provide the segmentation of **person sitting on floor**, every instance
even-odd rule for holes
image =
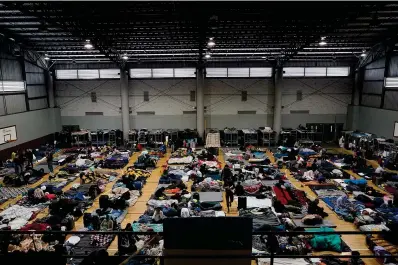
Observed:
[[[238,180],[241,182],[245,180],[245,175],[241,172],[238,177]]]
[[[88,182],[92,182],[94,179],[93,173],[92,176],[90,172],[90,174],[86,174],[83,172],[82,171],[79,175],[80,180],[80,184],[85,184],[87,179],[88,180],[90,181]]]
[[[186,218],[190,217],[190,213],[188,207],[187,209],[187,205],[183,205],[185,206],[181,209],[180,217],[185,218]]]
[[[136,252],[137,251],[136,242],[140,240],[138,236],[134,234],[120,234],[118,238],[119,239],[119,243],[118,247],[119,251],[119,255],[131,254]],[[128,223],[123,231],[132,232],[133,230],[131,223]]]
[[[209,152],[207,152],[207,161],[215,161],[215,156]]]
[[[383,167],[382,169],[381,162],[375,170],[375,174],[381,175],[384,171]]]
[[[235,189],[235,195],[238,196],[243,196],[245,193],[243,186],[242,186],[240,181],[239,181],[236,186]]]
[[[156,199],[163,198],[167,197],[168,196],[164,193],[166,189],[164,188],[166,187],[162,187],[158,189],[155,193],[155,195],[154,193]]]
[[[163,223],[163,221],[165,218],[165,217],[160,207],[157,207],[155,210],[153,215],[152,218],[153,223],[158,224]]]
[[[318,166],[317,161],[318,163],[317,159],[314,159],[313,164],[312,162],[311,168],[313,171],[317,170]]]
[[[324,213],[324,208],[318,206],[319,203],[319,199],[316,198],[316,199],[312,201],[310,199],[308,202],[308,214],[315,214],[319,215],[323,218],[328,216],[328,215],[325,211]]]
[[[112,231],[113,229],[113,220],[110,219],[109,215],[106,215],[106,218],[101,222],[100,226],[100,230],[103,231]]]
[[[338,198],[336,201],[336,203],[335,208],[339,208],[341,207],[348,202],[348,198],[346,194],[342,195],[339,197]]]

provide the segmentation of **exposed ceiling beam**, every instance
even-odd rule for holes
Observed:
[[[359,15],[366,13],[379,9],[386,4],[377,4],[373,6],[368,6],[358,10],[358,12],[350,14],[349,16],[341,18],[336,18],[333,23],[329,24],[327,29],[323,35],[323,36],[327,36],[329,35],[337,29],[347,24],[356,20]],[[307,40],[304,44],[300,45],[296,45],[296,49],[295,49],[286,56],[280,60],[282,64],[286,62],[295,56],[299,51],[313,43],[319,40],[321,36],[316,36],[318,37],[312,37]]]
[[[32,9],[26,8],[23,4],[19,3],[11,3],[5,2],[4,5],[11,9],[15,9],[20,10],[23,14],[28,15],[32,15],[33,12],[40,20],[45,21],[46,25],[51,27],[55,27],[71,31],[72,34],[79,37],[83,39],[83,41],[89,37],[94,46],[113,61],[121,65],[125,64],[124,63],[119,54],[108,47],[102,43],[99,37],[95,36],[89,36],[91,35],[86,28],[79,26],[75,24],[71,21],[66,21],[58,20],[52,17],[46,16],[46,13],[44,12],[40,14],[35,13]],[[34,7],[32,8],[38,7],[43,7],[43,2],[36,2],[38,3],[33,3]]]

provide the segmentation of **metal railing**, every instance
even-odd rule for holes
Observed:
[[[251,255],[163,255],[159,256],[143,255],[134,255],[130,257],[126,256],[122,257],[116,255],[115,257],[127,259],[144,258],[177,259],[245,259],[270,258],[270,265],[273,265],[275,258],[322,258],[329,257],[324,255],[284,255],[276,254],[277,249],[271,249],[269,254]],[[23,234],[32,236],[49,234],[54,235],[61,234],[65,236],[68,235],[93,235],[104,234],[117,235],[121,234],[125,235],[128,234],[154,236],[157,235],[162,236],[164,232],[150,232],[104,231],[31,231],[9,230],[2,230],[0,233],[0,237],[8,241],[5,237],[13,235],[23,235]],[[387,235],[393,232],[381,231],[331,231],[327,232],[313,231],[293,231],[289,232],[281,231],[264,231],[260,232],[253,232],[252,235],[278,235],[283,236],[312,235],[331,235],[335,234],[342,235]],[[338,255],[332,257],[339,258],[359,258],[363,259],[368,258],[398,258],[398,255]],[[84,258],[89,255],[64,255],[61,257],[70,258]],[[10,255],[10,253],[1,253],[0,256],[5,256]]]

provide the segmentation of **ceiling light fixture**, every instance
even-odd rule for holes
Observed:
[[[50,58],[46,53],[44,59],[46,60],[50,60]]]
[[[87,49],[92,49],[93,47],[93,45],[89,43],[88,43],[83,46]]]
[[[260,57],[263,59],[267,59],[267,57],[265,56]]]
[[[213,38],[209,38],[208,44],[207,42],[208,47],[214,47],[215,46],[215,42],[214,42]]]
[[[359,56],[363,57],[367,57],[365,56],[367,55],[365,50],[363,50],[361,55]]]
[[[90,42],[90,40],[86,40],[86,45],[85,43],[84,48],[88,49],[92,49],[93,47],[93,46]]]
[[[326,40],[326,37],[321,37],[321,41],[319,43],[320,46],[324,46],[328,44],[327,43],[325,40]]]
[[[123,60],[128,60],[128,58],[127,54],[124,54],[122,57]]]
[[[209,53],[205,55],[205,58],[211,58],[211,55]]]

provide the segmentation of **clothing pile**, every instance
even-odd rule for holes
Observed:
[[[155,168],[158,160],[160,158],[157,156],[151,156],[148,151],[142,151],[137,160],[134,164],[134,168],[139,169]],[[128,160],[126,163],[127,164]]]
[[[362,210],[366,208],[364,204],[356,200],[351,200],[345,195],[343,195],[339,197],[323,197],[322,199],[337,215],[345,220],[350,222],[354,222],[355,217],[361,214]]]
[[[276,215],[272,210],[271,208],[252,208],[250,209],[239,209],[239,216],[242,217],[248,217],[253,219],[253,230],[254,232],[261,231],[269,231],[272,227],[277,226],[281,224],[278,217]]]
[[[199,191],[203,192],[210,191],[221,191],[221,187],[220,182],[214,180],[210,178],[205,178],[203,181],[196,184],[192,185],[192,191]]]
[[[106,168],[122,168],[128,164],[129,158],[129,153],[125,154],[117,153],[109,156],[104,160],[103,167]]]
[[[315,250],[321,251],[325,250],[329,250],[339,252],[344,252],[349,251],[349,249],[347,245],[343,242],[339,234],[317,234],[316,235],[308,236],[311,247]],[[320,227],[322,228],[307,229],[307,231],[312,232],[331,232],[335,231],[331,228],[325,227]]]
[[[30,219],[35,216],[35,213],[40,210],[39,208],[35,207],[27,207],[16,205],[14,205],[10,207],[1,212],[0,213],[0,220],[2,228],[6,227],[10,227],[10,229],[14,230],[19,229],[25,225],[26,224],[27,224]]]
[[[169,159],[167,163],[171,165],[174,164],[191,164],[193,161],[193,157],[191,156],[188,156],[184,157],[173,157]]]

